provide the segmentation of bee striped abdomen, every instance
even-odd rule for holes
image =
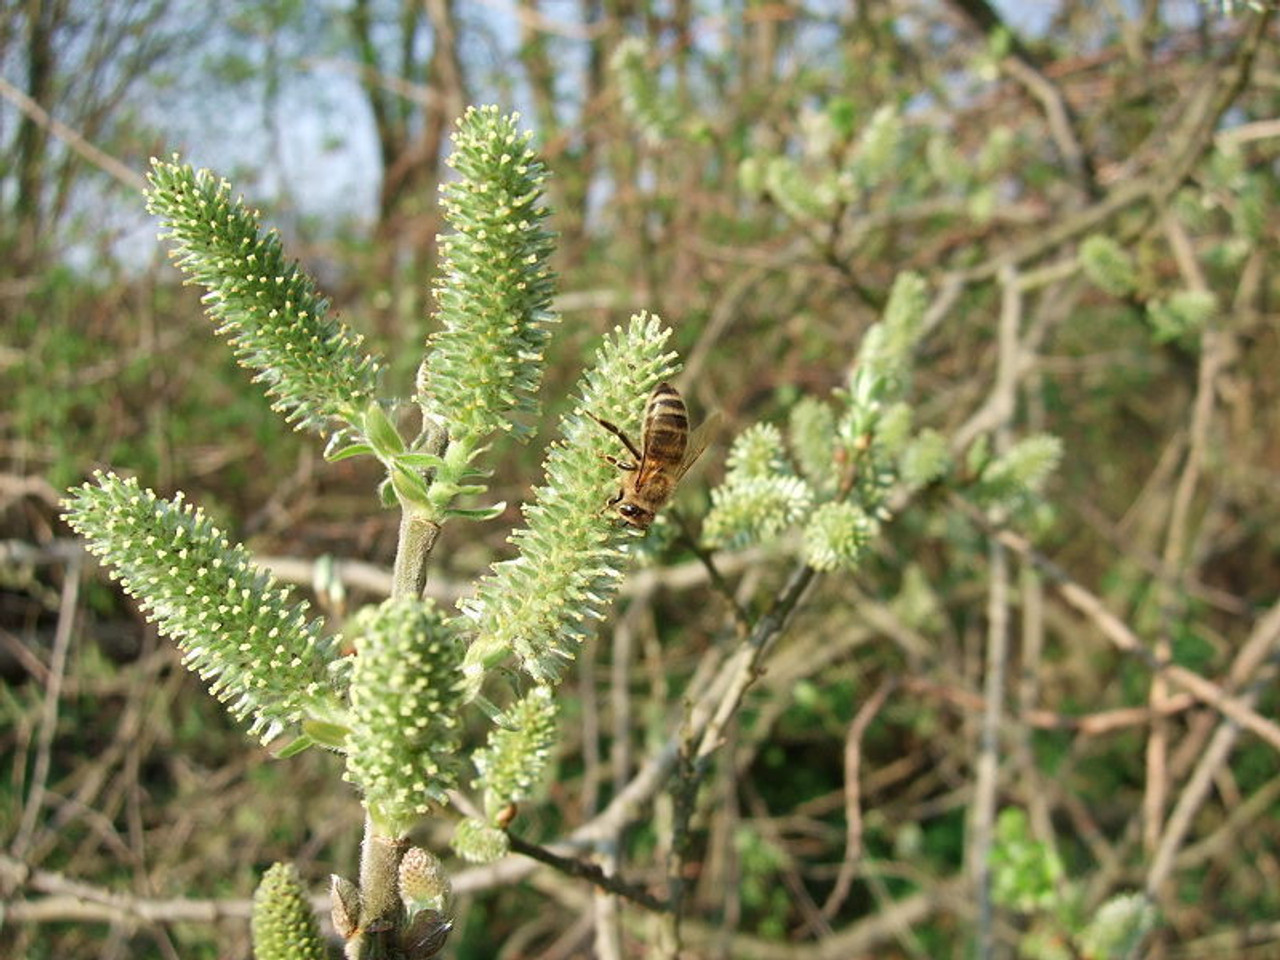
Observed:
[[[636,462],[630,463],[611,457],[605,457],[622,471],[620,490],[606,503],[626,525],[639,530],[647,530],[658,512],[668,501],[681,477],[706,446],[707,423],[691,439],[687,410],[678,392],[669,384],[664,382],[655,387],[646,403],[641,443],[638,448],[617,425],[588,413],[599,424],[619,439]]]
[[[678,464],[683,460],[689,433],[689,423],[686,407],[678,392],[666,382],[658,385],[651,394],[646,409],[642,447],[647,460]]]

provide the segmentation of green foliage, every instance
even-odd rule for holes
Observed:
[[[232,198],[230,185],[188,165],[154,160],[150,176],[149,209],[163,220],[174,247],[171,255],[192,281],[205,287],[207,310],[244,365],[255,369],[274,405],[291,423],[329,435],[337,430],[334,420],[354,426],[376,393],[379,361],[360,352],[361,339],[328,315],[328,303],[317,294],[313,281],[294,264],[286,261],[277,232],[262,232],[257,215]]]
[[[659,72],[653,68],[648,47],[640,38],[632,36],[624,39],[615,47],[610,60],[610,66],[621,95],[622,106],[628,119],[649,143],[656,144],[677,134],[683,116],[678,103],[661,85]]]
[[[772,539],[804,516],[812,504],[813,494],[804,480],[794,475],[785,460],[781,434],[772,425],[762,424],[748,428],[735,440],[728,458],[728,468],[724,482],[712,491],[712,508],[704,523],[703,534],[708,543],[720,546],[743,546]]]
[[[896,279],[881,321],[867,330],[846,386],[836,392],[837,409],[811,397],[797,403],[790,418],[790,445],[803,477],[792,467],[779,429],[767,424],[752,425],[738,435],[729,453],[725,481],[712,491],[712,509],[704,522],[703,536],[710,545],[737,547],[774,540],[793,525],[804,524],[800,554],[818,570],[854,569],[864,548],[885,518],[886,495],[898,478],[895,460],[911,447],[911,409],[902,399],[909,387],[912,361],[926,302],[922,278],[905,273]],[[922,447],[911,478],[914,483],[945,465],[945,449],[940,451]]]
[[[265,742],[275,738],[285,727],[309,716],[331,717],[337,708],[325,676],[326,655],[320,639],[320,621],[306,621],[306,603],[290,603],[289,594],[253,564],[245,548],[230,543],[199,509],[183,502],[181,493],[169,502],[131,480],[98,472],[96,484],[85,483],[64,501],[67,521],[87,540],[89,549],[108,563],[110,572],[165,634],[179,643],[186,665],[209,683],[209,688],[239,720],[253,715],[250,731]]]
[[[1048,479],[1058,467],[1063,455],[1063,444],[1059,438],[1045,434],[1037,434],[1022,439],[1001,456],[991,460],[983,466],[978,484],[972,490],[977,501],[990,505],[1002,505],[1013,509],[1040,493]]]
[[[1084,240],[1080,247],[1081,265],[1085,273],[1094,284],[1106,292],[1116,296],[1126,296],[1134,292],[1137,286],[1136,272],[1132,257],[1110,236],[1095,233]]]
[[[999,814],[991,858],[993,899],[997,904],[1026,915],[1031,921],[1019,944],[1019,954],[1035,960],[1068,960],[1081,956],[1099,960],[1120,960],[1133,950],[1154,925],[1157,913],[1143,894],[1117,894],[1086,918],[1081,908],[1083,896],[1078,884],[1068,879],[1059,855],[1049,846],[1033,837],[1024,811],[1008,807]]]
[[[348,777],[362,789],[367,807],[375,821],[386,827],[388,835],[399,836],[421,815],[446,802],[446,791],[456,783],[459,767],[462,644],[450,624],[430,602],[399,598],[362,610],[348,625],[356,650],[350,685],[350,732],[346,747]]]
[[[5,332],[0,368],[0,392],[5,393],[10,439],[22,438],[14,453],[58,491],[83,480],[87,464],[127,464],[141,476],[184,476],[195,470],[214,442],[243,437],[244,453],[227,459],[217,477],[249,499],[266,494],[290,466],[301,437],[282,432],[274,417],[263,417],[268,405],[258,393],[243,389],[243,374],[232,356],[213,338],[193,335],[182,306],[189,299],[182,290],[161,288],[147,307],[116,301],[135,292],[80,275],[70,268],[54,268],[35,279],[27,295],[12,300],[12,311],[0,311],[0,326]],[[154,328],[156,315],[166,317],[161,331]]]
[[[1026,913],[1053,909],[1060,901],[1065,871],[1060,859],[1054,850],[1032,837],[1026,814],[1018,808],[1006,808],[999,814],[996,827],[996,840],[991,857],[993,900],[998,904]]]
[[[1160,343],[1175,342],[1191,345],[1217,311],[1216,297],[1211,291],[1183,290],[1171,294],[1168,298],[1151,300],[1147,306],[1147,318],[1156,341]]]
[[[1098,909],[1093,918],[1077,937],[1080,954],[1101,960],[1118,959],[1129,956],[1155,924],[1157,917],[1155,908],[1144,894],[1119,894],[1111,898]]]
[[[779,873],[787,866],[785,853],[754,830],[740,829],[734,833],[734,845],[740,861],[741,876],[739,882],[743,906],[754,914],[756,929],[765,939],[780,940],[786,933],[786,918],[793,905],[784,885],[778,881]]]
[[[252,916],[252,933],[255,956],[259,960],[325,960],[328,954],[315,917],[296,871],[291,865],[276,862],[264,875],[254,897]]]
[[[608,337],[576,388],[572,409],[560,420],[560,439],[552,444],[544,465],[545,480],[523,507],[526,524],[509,538],[519,554],[514,559],[498,563],[480,583],[475,596],[461,604],[467,629],[477,635],[465,656],[469,695],[477,694],[486,670],[514,650],[522,667],[537,683],[553,683],[617,588],[630,534],[601,514],[602,496],[616,480],[616,470],[602,460],[602,454],[612,451],[612,438],[585,415],[588,411],[632,431],[650,390],[673,373],[673,355],[664,352],[670,333],[657,318],[641,314]]]
[[[523,418],[536,417],[548,324],[555,321],[551,303],[554,278],[548,263],[554,239],[543,224],[548,214],[542,192],[547,170],[530,146],[532,134],[518,132],[518,115],[502,116],[496,107],[470,108],[459,121],[450,162],[460,177],[442,189],[442,207],[453,233],[440,238],[441,269],[434,290],[442,330],[431,337],[418,377],[418,398],[429,421],[447,426],[452,442],[471,450],[495,430],[507,430],[524,439],[533,429]]]

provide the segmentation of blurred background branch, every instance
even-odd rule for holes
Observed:
[[[656,931],[649,912],[525,856],[453,872],[456,956],[630,956],[673,935],[693,957],[959,957],[981,942],[990,956],[1121,956],[1136,943],[1152,957],[1276,950],[1276,640],[1280,320],[1280,43],[1273,4],[876,3],[658,4],[349,0],[331,9],[296,3],[92,4],[63,0],[0,10],[0,759],[0,865],[7,946],[17,956],[165,958],[246,955],[250,893],[267,862],[290,859],[316,892],[335,863],[355,862],[362,814],[333,757],[315,750],[282,763],[250,745],[139,614],[85,557],[57,516],[60,492],[101,466],[135,474],[166,496],[181,488],[334,622],[389,593],[397,517],[369,509],[381,474],[365,459],[325,464],[314,444],[282,427],[207,329],[198,295],[164,264],[137,195],[148,157],[180,150],[255,198],[341,318],[387,358],[386,388],[409,397],[429,326],[449,129],[469,102],[524,108],[548,166],[562,323],[549,344],[541,402],[554,419],[599,338],[641,307],[664,315],[687,365],[678,385],[696,416],[722,411],[725,430],[680,489],[682,525],[661,521],[560,691],[561,735],[544,799],[519,805],[512,831],[539,851],[597,866],[623,889],[683,904],[679,930]],[[899,454],[849,472],[849,448],[820,442],[858,372],[851,369],[904,269],[925,278]],[[787,491],[834,498],[829,472],[865,493],[891,474],[882,515],[831,514],[811,525],[812,499],[752,545],[709,543],[704,528],[733,438],[756,423],[774,428]],[[497,439],[488,490],[506,514],[465,532],[443,529],[428,592],[449,610],[507,543],[546,449]],[[816,573],[808,560],[849,561],[837,536],[860,520],[880,525],[853,565]],[[414,841],[444,849],[451,823],[426,824]]]

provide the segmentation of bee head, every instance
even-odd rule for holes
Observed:
[[[654,513],[648,510],[631,503],[621,503],[618,507],[618,513],[627,525],[642,530],[647,530],[654,519]]]

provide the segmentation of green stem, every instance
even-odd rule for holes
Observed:
[[[361,905],[360,918],[361,934],[347,942],[348,960],[402,960],[401,936],[406,916],[399,888],[399,867],[410,841],[406,835],[391,836],[367,814],[365,822],[359,880]],[[421,598],[424,592],[430,556],[440,532],[440,524],[407,504],[402,510],[397,549],[393,570],[392,599]]]
[[[420,508],[403,503],[396,555],[393,568],[392,599],[421,598],[424,593],[430,556],[440,532],[439,522],[423,513]],[[448,432],[442,427],[428,422],[426,442],[421,446],[424,451],[442,457],[449,446]],[[429,485],[437,479],[433,470],[424,478]]]
[[[426,583],[429,559],[440,531],[439,523],[407,507],[402,512],[399,534],[399,542],[393,570],[391,597],[397,599],[422,597]]]
[[[360,868],[361,913],[360,924],[363,935],[350,942],[356,947],[352,960],[389,960],[400,957],[400,934],[405,918],[405,912],[399,893],[399,865],[409,845],[408,837],[389,837],[381,833],[371,817],[366,817]]]

